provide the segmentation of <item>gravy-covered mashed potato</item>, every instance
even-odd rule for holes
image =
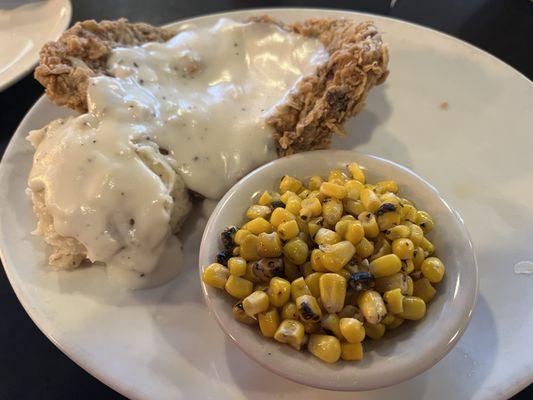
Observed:
[[[286,31],[273,24],[243,23],[221,18],[215,26],[184,30],[165,43],[150,42],[140,46],[114,49],[107,65],[110,75],[91,77],[87,93],[88,113],[76,117],[54,121],[44,128],[30,132],[28,138],[35,148],[34,162],[29,178],[29,189],[38,223],[36,231],[54,248],[49,260],[51,266],[62,269],[77,267],[84,260],[105,263],[112,274],[120,278],[123,285],[133,287],[157,284],[174,275],[180,263],[180,243],[174,235],[191,208],[188,189],[215,200],[248,171],[276,157],[271,128],[264,121],[295,86],[301,77],[310,73],[329,56],[319,40]]]

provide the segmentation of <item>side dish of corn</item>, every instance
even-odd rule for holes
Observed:
[[[281,179],[278,191],[264,191],[245,213],[248,222],[239,227],[228,227],[221,234],[222,250],[217,254],[215,262],[203,269],[203,281],[208,285],[223,289],[237,300],[232,310],[233,319],[245,324],[258,326],[262,335],[288,345],[297,350],[305,349],[324,362],[334,363],[341,359],[350,361],[363,359],[363,342],[368,337],[375,341],[381,339],[387,331],[395,329],[408,320],[416,321],[425,317],[427,305],[436,294],[435,286],[444,278],[445,266],[434,254],[436,248],[426,236],[434,228],[434,221],[427,212],[418,210],[412,202],[400,196],[397,182],[390,180],[367,184],[363,169],[355,162],[347,165],[347,172],[332,170],[327,178],[312,175],[305,186],[301,180],[287,175]]]

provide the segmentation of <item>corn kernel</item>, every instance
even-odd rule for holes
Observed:
[[[356,217],[360,214],[366,211],[363,205],[360,200],[354,200],[346,198],[344,199],[343,200],[343,206],[345,211],[351,215]]]
[[[382,193],[384,194],[379,195],[380,201],[383,203],[390,203],[396,206],[397,210],[399,210],[401,206],[401,202],[398,196],[397,197],[394,193],[388,192]]]
[[[414,256],[414,246],[413,242],[409,239],[405,238],[401,238],[393,241],[392,246],[392,252],[402,260],[412,259]]]
[[[271,209],[269,206],[257,205],[251,205],[246,212],[246,214],[247,218],[252,219],[259,218],[257,217],[267,218],[269,217],[271,213]]]
[[[388,240],[384,237],[382,237],[378,236],[377,240],[375,241],[374,248],[374,252],[372,256],[370,257],[370,261],[372,261],[376,259],[392,253],[392,248]]]
[[[433,244],[426,238],[424,237],[422,240],[421,244],[420,242],[420,247],[422,247],[425,253],[425,254],[430,255],[434,252],[435,249]]]
[[[365,337],[365,331],[362,323],[358,320],[354,318],[341,318],[339,324],[340,330],[344,338],[350,343],[359,343],[363,341]]]
[[[261,233],[270,233],[274,230],[270,222],[265,219],[261,217],[258,217],[251,220],[244,225],[243,228],[247,230],[256,235],[260,234]]]
[[[324,253],[319,249],[313,249],[311,253],[310,259],[311,265],[314,271],[321,272],[325,272],[328,270],[322,265],[321,260],[321,258]]]
[[[408,275],[413,272],[415,268],[414,265],[413,259],[410,259],[402,261],[402,271],[403,273]]]
[[[243,307],[246,314],[252,317],[259,313],[265,312],[269,307],[269,298],[267,294],[263,291],[255,291],[243,299]]]
[[[247,263],[245,259],[241,257],[233,257],[228,260],[228,267],[231,274],[237,276],[241,276],[245,275],[246,271]]]
[[[416,247],[414,251],[414,256],[413,261],[415,269],[415,270],[419,270],[425,258],[424,251],[421,247]]]
[[[267,311],[260,313],[257,316],[261,333],[266,337],[273,338],[278,328],[280,323],[280,319],[279,314],[276,308],[272,308]]]
[[[320,277],[319,282],[320,297],[323,304],[328,313],[332,314],[341,311],[344,305],[347,284],[345,278],[335,273],[325,273]]]
[[[345,197],[346,197],[347,191],[345,187],[339,184],[330,182],[325,182],[321,184],[320,188],[320,192],[325,196],[335,198],[341,200]]]
[[[303,189],[298,193],[298,197],[303,200],[307,198],[309,195],[311,191],[308,189]]]
[[[338,314],[327,314],[325,315],[324,315],[320,323],[323,328],[327,331],[334,334],[339,340],[345,339],[344,338],[340,330],[340,318],[336,315]]]
[[[319,322],[322,316],[322,313],[320,308],[315,297],[311,295],[303,295],[296,298],[296,305],[300,319],[306,321]]]
[[[422,262],[421,268],[422,274],[432,283],[436,283],[440,282],[443,278],[445,271],[444,265],[440,259],[436,257],[429,257]]]
[[[373,254],[374,248],[374,244],[366,238],[364,236],[359,243],[355,246],[356,248],[357,255],[363,259],[368,257]]]
[[[364,173],[360,167],[357,163],[353,162],[346,167],[353,178],[354,179],[364,184],[366,180],[365,177]]]
[[[240,246],[243,242],[246,236],[253,234],[249,231],[245,229],[239,229],[235,234],[234,239],[233,239],[235,243],[236,244]]]
[[[340,342],[335,336],[314,334],[311,335],[309,340],[308,347],[309,352],[321,360],[328,363],[335,363],[340,358],[341,354],[341,347]]]
[[[302,200],[301,204],[301,208],[299,212],[300,217],[305,221],[306,221],[312,218],[320,216],[322,212],[322,205],[319,199],[315,197],[310,197]]]
[[[307,260],[308,252],[309,252],[308,245],[304,241],[297,237],[292,239],[284,245],[283,250],[283,254],[292,262],[297,265],[301,265]]]
[[[366,336],[367,336],[374,340],[378,340],[382,338],[385,332],[385,325],[380,323],[376,324],[372,324],[365,321],[364,325]]]
[[[286,203],[285,209],[290,212],[294,215],[298,215],[302,207],[301,205],[302,201],[299,197],[295,196],[293,196],[288,199]]]
[[[309,179],[308,186],[310,190],[319,190],[323,180],[320,176],[313,176]]]
[[[384,180],[386,181],[381,181],[376,183],[376,191],[378,194],[382,194],[387,192],[396,193],[398,192],[398,186],[396,182],[392,180]]]
[[[279,225],[283,223],[288,221],[295,220],[295,215],[291,213],[285,209],[280,207],[274,209],[270,218],[270,222],[274,228],[278,228]]]
[[[230,270],[221,264],[217,263],[213,263],[205,268],[202,275],[203,282],[207,285],[223,289],[230,274]]]
[[[376,220],[375,215],[370,212],[364,212],[358,215],[358,219],[361,223],[363,227],[366,238],[376,238],[379,234],[379,227]]]
[[[294,280],[291,284],[291,298],[294,302],[299,297],[303,295],[311,295],[311,293],[303,277],[301,277]]]
[[[361,343],[341,343],[341,358],[346,361],[359,361],[363,359],[363,348]]]
[[[342,216],[343,212],[343,205],[341,201],[337,199],[332,198],[325,199],[322,205],[322,216],[324,220],[325,227],[334,227],[337,222],[339,221]]]
[[[254,325],[258,322],[256,318],[248,316],[244,311],[243,305],[242,304],[242,300],[239,300],[232,308],[232,314],[233,318],[239,322],[249,325]]]
[[[360,182],[354,179],[350,180],[345,183],[346,195],[345,197],[348,199],[355,200],[359,200],[361,191],[364,187],[364,185]]]
[[[267,292],[271,306],[277,307],[281,307],[289,301],[291,294],[291,286],[290,282],[285,279],[278,277],[274,277],[269,281],[269,286]]]
[[[385,231],[385,235],[388,239],[393,241],[397,239],[404,238],[408,238],[410,235],[410,228],[404,225],[397,225]]]
[[[285,277],[291,282],[298,278],[302,276],[298,266],[292,262],[286,257],[284,257],[284,263]]]
[[[246,271],[245,275],[241,276],[245,279],[251,281],[249,282],[257,283],[260,281],[255,275],[253,271],[253,268],[254,262],[248,262],[247,264]]]
[[[288,191],[291,191],[295,193],[299,191],[302,186],[302,182],[299,180],[293,177],[287,175],[282,178],[279,187],[282,194]]]
[[[366,210],[370,211],[371,213],[375,213],[381,205],[381,202],[379,198],[376,193],[372,190],[367,188],[363,188],[361,191],[360,196],[361,203],[362,203]]]
[[[284,203],[285,204],[287,204],[288,200],[292,197],[299,197],[295,192],[288,190],[290,191],[287,191],[280,196],[280,201]]]
[[[416,223],[416,216],[417,212],[416,208],[412,205],[411,204],[407,204],[402,201],[402,206],[399,211],[400,213],[400,219],[403,221],[409,221],[413,223]]]
[[[392,228],[400,223],[400,217],[399,213],[395,211],[391,212],[387,212],[380,214],[378,208],[378,214],[377,221],[380,231],[385,231]],[[390,205],[392,203],[383,203],[385,204],[389,204]]]
[[[404,319],[413,320],[418,320],[422,319],[425,315],[426,311],[426,304],[421,298],[410,296],[405,296],[403,299],[403,312],[398,315]]]
[[[424,233],[426,234],[430,232],[433,229],[434,225],[433,219],[431,217],[427,212],[423,211],[418,211],[416,214],[416,224],[421,227]]]
[[[408,296],[412,296],[414,291],[414,283],[412,278],[410,277],[412,276],[407,275],[406,278],[407,287],[406,294]]]
[[[389,330],[393,330],[397,328],[404,323],[404,319],[396,315],[394,317],[393,315],[393,320],[388,324],[386,325],[386,329]]]
[[[401,290],[402,294],[407,294],[407,280],[406,275],[403,274],[399,272],[389,276],[374,279],[374,289],[380,293],[384,293],[390,290],[399,289]]]
[[[296,220],[292,220],[280,224],[277,228],[277,232],[279,236],[282,240],[287,241],[297,236],[300,232],[297,221]]]
[[[248,280],[234,275],[230,275],[227,280],[225,285],[225,289],[230,295],[239,299],[243,299],[252,293],[253,289],[253,283]]]
[[[383,298],[386,302],[387,311],[392,314],[399,314],[403,312],[403,295],[400,289],[394,289],[384,293]]]
[[[282,252],[282,244],[280,239],[276,231],[271,233],[261,233],[258,235],[257,246],[257,252],[260,257],[272,258],[281,256]]]
[[[264,191],[260,197],[258,201],[258,204],[264,206],[270,206],[274,200],[273,196],[267,191]]]
[[[360,310],[365,318],[369,323],[376,324],[380,322],[384,318],[387,313],[386,307],[380,294],[374,290],[365,290],[359,295],[357,303]]]
[[[346,175],[340,170],[338,169],[333,169],[329,172],[328,177],[328,181],[331,182],[335,182],[335,181],[339,182],[343,182],[347,179]]]
[[[436,293],[436,289],[432,286],[430,282],[427,278],[423,277],[413,283],[413,295],[422,299],[426,304],[433,299]]]
[[[343,308],[338,314],[339,318],[350,318],[354,317],[358,310],[354,305],[348,304],[343,307]]]
[[[318,298],[320,297],[319,280],[323,273],[317,272],[313,272],[304,278],[305,282],[311,293],[314,297]]]
[[[287,344],[299,351],[304,339],[305,332],[303,324],[301,322],[291,319],[284,319],[281,323],[276,331],[274,335],[274,339],[279,342]]]
[[[348,241],[343,241],[335,244],[329,245],[323,245],[319,247],[323,252],[320,257],[320,264],[326,269],[333,272],[336,272],[340,270],[351,260],[355,253],[356,249],[352,243]]]
[[[241,250],[240,251],[240,256],[244,258],[247,261],[255,261],[261,258],[257,251],[258,238],[255,234],[250,234],[245,236],[240,246]]]
[[[282,308],[281,315],[282,320],[291,319],[297,319],[298,317],[297,308],[295,302],[291,301],[288,301],[288,302],[284,304]]]
[[[319,245],[330,244],[334,244],[340,242],[341,238],[340,237],[336,232],[326,228],[320,228],[317,232],[314,237],[314,241]]]
[[[388,254],[371,261],[369,268],[369,270],[375,278],[383,277],[393,275],[401,270],[401,260],[397,255],[393,254]]]

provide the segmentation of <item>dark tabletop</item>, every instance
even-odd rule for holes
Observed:
[[[158,25],[197,15],[240,8],[298,6],[349,9],[389,16],[425,25],[461,38],[493,54],[526,75],[529,79],[533,79],[533,1],[526,0],[398,0],[392,9],[389,0],[272,1],[218,0],[193,1],[167,0],[73,0],[73,11],[72,22],[87,19],[111,19],[126,17],[133,21],[143,21]],[[122,397],[88,374],[62,354],[36,327],[21,306],[13,292],[2,269],[0,270],[0,399],[118,399]],[[30,75],[0,93],[0,154],[2,154],[17,126],[30,107],[43,92],[42,88]],[[533,384],[514,397],[518,399],[533,399]]]

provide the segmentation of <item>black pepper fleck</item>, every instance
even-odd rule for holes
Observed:
[[[192,159],[195,161],[196,161],[200,158],[197,156],[196,156]]]
[[[133,66],[137,68],[138,68],[138,64],[135,62],[133,62]]]
[[[132,218],[130,218],[129,223],[130,226],[134,226],[135,224],[135,220]]]
[[[144,84],[144,80],[142,79],[140,79],[139,82],[142,86]]]

